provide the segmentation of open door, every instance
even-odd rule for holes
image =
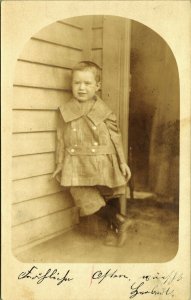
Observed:
[[[84,18],[84,28],[83,32],[84,36],[84,43],[83,56],[84,60],[91,60],[99,64],[102,69],[102,85],[101,96],[106,103],[108,104],[118,117],[120,127],[122,132],[125,154],[127,158],[128,152],[128,124],[129,106],[130,78],[130,20],[124,18],[112,16],[89,16]]]

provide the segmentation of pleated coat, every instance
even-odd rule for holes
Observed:
[[[62,105],[59,109],[57,132],[56,164],[62,164],[62,171],[59,180],[61,185],[66,187],[77,186],[105,186],[111,188],[122,186],[126,184],[126,180],[119,167],[120,163],[126,162],[123,149],[121,135],[115,115],[102,99],[96,96],[95,103],[86,115],[82,112],[78,101],[74,98],[71,99]]]

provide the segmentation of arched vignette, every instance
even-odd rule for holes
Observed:
[[[22,141],[25,145],[27,144],[30,152],[24,152],[19,152],[18,148],[14,155],[15,159],[15,165],[17,170],[14,178],[15,182],[24,180],[25,184],[30,177],[34,179],[36,177],[41,177],[42,183],[45,189],[50,185],[49,181],[47,184],[48,177],[43,177],[50,173],[54,164],[54,161],[52,153],[54,149],[54,135],[56,115],[55,110],[62,100],[64,92],[66,98],[70,97],[70,90],[68,78],[71,65],[71,60],[69,64],[67,59],[64,62],[65,66],[59,64],[63,62],[60,47],[54,59],[58,59],[53,67],[51,60],[45,63],[44,60],[37,61],[31,60],[30,62],[26,59],[25,55],[20,57],[18,63],[23,65],[19,71],[19,76],[23,75],[22,82],[16,81],[15,87],[17,91],[16,97],[14,97],[15,124],[16,127],[15,136],[17,140],[16,142],[23,151],[27,151],[21,145]],[[22,165],[21,160],[23,160],[22,156],[30,156],[30,163],[32,158],[38,159],[38,163],[43,167],[43,174],[39,174],[36,168],[26,169],[26,159],[23,163],[23,169],[25,169],[25,175],[17,167]],[[71,55],[71,49],[72,47],[75,48],[76,54],[76,61],[80,59],[79,52],[81,52],[80,45],[76,44],[74,47],[67,46],[67,58]],[[53,41],[50,43],[45,42],[43,53],[48,54],[47,49],[56,46],[61,47],[57,41]],[[36,43],[40,42],[39,33],[32,38],[33,44],[33,53],[39,54],[35,47]],[[27,70],[26,66],[30,66],[32,66],[32,70],[37,76],[32,78],[29,72],[27,80]],[[54,187],[50,187],[53,189],[48,192],[48,198],[55,193],[60,193],[60,190]],[[34,150],[34,143],[30,146],[29,141],[34,142],[35,138],[38,151],[30,153]],[[80,26],[74,25],[70,27],[76,30],[77,33],[81,32]],[[31,199],[39,199],[37,198],[46,196],[42,194],[34,194]],[[67,203],[68,215],[71,210],[71,199],[69,199]],[[56,22],[57,28],[61,26],[65,26],[65,21],[60,22]],[[33,85],[26,86],[28,80],[30,80],[33,79]],[[30,199],[22,198],[22,201],[19,195],[19,199],[18,203]],[[26,44],[25,53],[30,54],[30,50],[26,50],[28,46]],[[39,153],[40,141],[46,141],[40,146],[42,147]],[[54,57],[52,56],[46,55],[47,60]],[[45,146],[46,142],[49,146],[48,151]],[[37,59],[45,59],[40,55]],[[44,163],[42,163],[42,155],[44,155]],[[51,71],[47,71],[49,67],[52,67]],[[40,136],[37,140],[36,132]],[[63,82],[63,78],[66,85],[62,86]],[[31,139],[29,138],[29,134],[34,137]],[[17,188],[18,193],[20,193],[21,189]],[[47,79],[50,75],[52,80]],[[35,115],[38,109],[38,116]],[[73,42],[77,42],[76,37]],[[28,113],[28,117],[26,119],[26,113]],[[30,139],[26,143],[26,138]],[[27,216],[31,218],[31,213]],[[58,205],[59,209],[61,207],[59,203]],[[43,28],[40,32],[42,35]],[[53,36],[54,31],[50,34]],[[66,34],[66,38],[70,35]],[[32,119],[34,123],[30,123]],[[18,137],[20,138],[20,141],[18,142]],[[42,86],[47,84],[47,87]],[[19,124],[18,120],[22,121]],[[19,136],[22,132],[22,137]],[[38,83],[40,79],[41,84]],[[66,207],[62,210],[65,211]],[[21,92],[20,87],[22,90],[22,95]],[[40,178],[38,178],[38,183]]]

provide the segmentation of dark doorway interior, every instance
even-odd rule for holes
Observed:
[[[132,150],[132,159],[131,161],[133,170],[134,188],[138,191],[149,191],[155,193],[160,196],[162,202],[178,203],[179,169],[179,84],[178,71],[175,59],[172,52],[166,42],[156,33],[147,27],[137,22],[132,21],[131,58],[131,84],[130,103],[129,126],[129,146]]]

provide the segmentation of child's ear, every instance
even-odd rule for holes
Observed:
[[[99,91],[101,88],[101,82],[97,82],[97,87],[96,91]]]

